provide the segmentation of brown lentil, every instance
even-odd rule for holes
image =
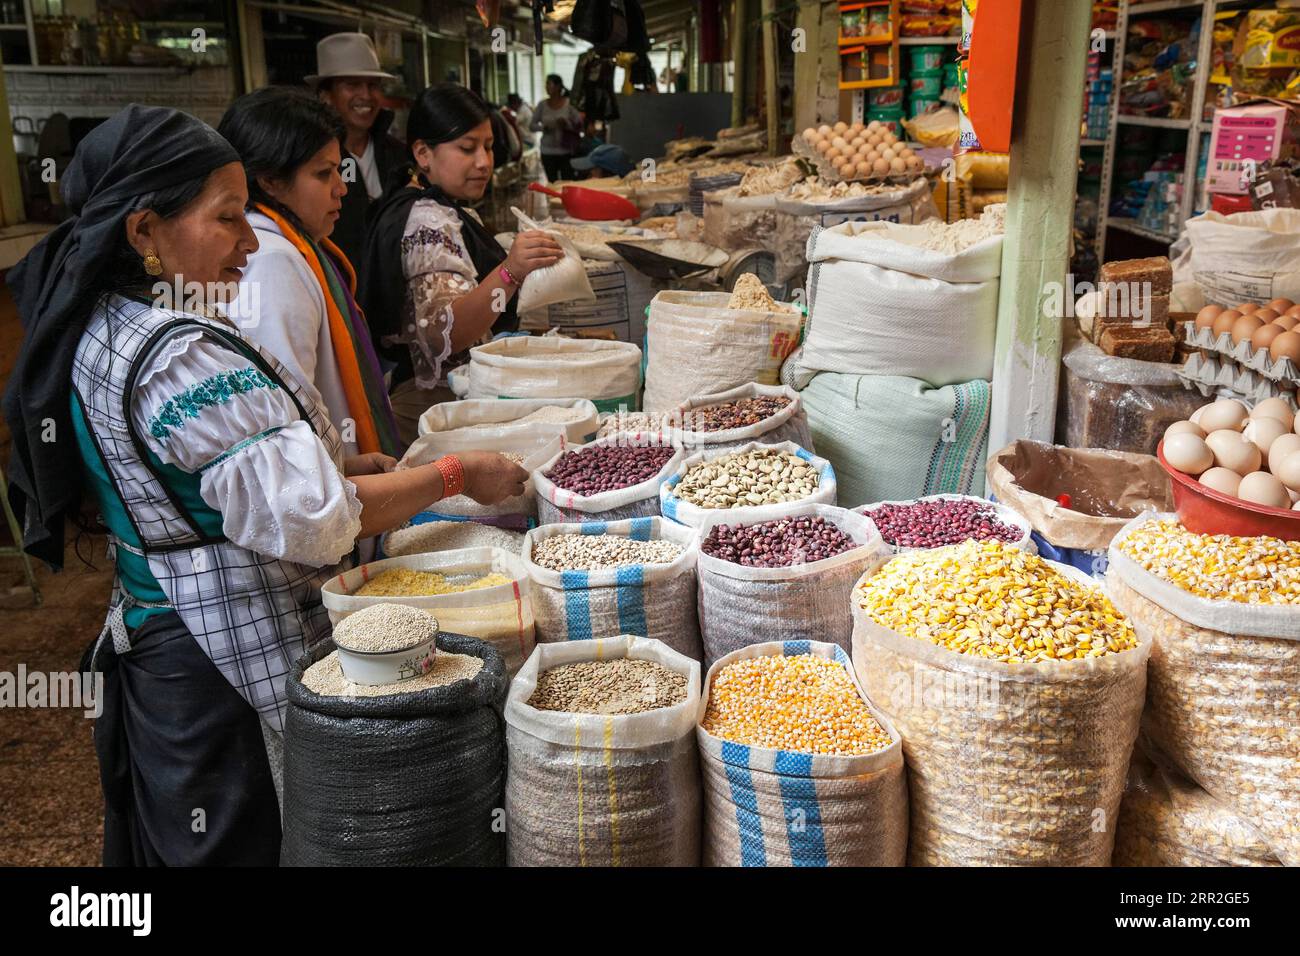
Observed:
[[[604,661],[586,661],[556,666],[541,673],[528,704],[539,710],[606,715],[621,715],[641,713],[682,703],[687,697],[686,676],[675,672],[654,661],[622,658]]]

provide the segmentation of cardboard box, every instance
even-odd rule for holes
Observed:
[[[1300,104],[1281,100],[1264,99],[1245,105],[1217,110],[1214,115],[1212,133],[1207,161],[1206,188],[1211,193],[1247,194],[1249,190],[1249,175],[1253,164],[1294,156],[1300,136]]]

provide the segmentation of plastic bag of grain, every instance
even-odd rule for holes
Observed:
[[[810,641],[756,643],[728,654],[709,667],[697,726],[705,800],[704,861],[705,866],[904,866],[907,844],[908,798],[900,736],[886,716],[874,706],[853,674],[848,656],[837,645]],[[717,737],[703,728],[713,682],[719,671],[737,660],[778,655],[787,656],[812,655],[838,662],[891,742],[885,749],[864,755],[840,756],[787,751],[743,744]]]
[[[710,450],[733,449],[754,441],[772,444],[790,442],[808,450],[813,451],[812,437],[799,393],[787,386],[750,383],[732,389],[691,399],[670,414],[665,432],[673,443],[694,450]],[[703,408],[748,399],[785,399],[789,404],[753,425],[711,431],[703,431],[691,426],[692,413]]]
[[[660,514],[659,488],[683,460],[680,449],[667,447],[661,437],[652,436],[629,437],[625,434],[617,434],[565,452],[558,452],[532,472],[532,482],[536,492],[538,523],[545,525],[565,522],[612,521]],[[649,478],[626,487],[587,495],[557,486],[548,475],[563,454],[601,447],[628,447],[663,448],[672,452],[657,472]]]
[[[465,398],[474,399],[570,399],[575,396],[589,397],[599,411],[615,411],[621,406],[637,409],[641,380],[641,349],[632,344],[605,340],[581,340],[548,335],[544,336],[509,336],[470,349]]]
[[[418,420],[418,435],[455,432],[506,437],[513,437],[516,432],[531,434],[553,433],[556,428],[563,429],[569,442],[579,444],[592,440],[598,427],[598,411],[588,399],[570,398],[566,399],[472,399],[439,403],[432,406]]]
[[[623,635],[589,642],[539,645],[510,686],[505,712],[509,765],[506,790],[508,866],[699,866],[700,856],[700,785],[695,723],[699,705],[700,665],[656,640]],[[565,664],[622,659],[651,661],[685,677],[684,700],[644,712],[603,714],[542,710],[529,705],[542,673]]]
[[[1300,617],[1294,571],[1300,562],[1300,545],[1275,539],[1196,535],[1182,529],[1172,514],[1142,515],[1128,523],[1110,544],[1106,583],[1117,605],[1133,622],[1139,633],[1153,642],[1144,726],[1155,744],[1187,776],[1254,826],[1283,865],[1300,865]],[[1275,581],[1288,582],[1289,601],[1271,593]],[[1184,587],[1195,582],[1207,595],[1219,591],[1219,597],[1201,597]],[[1182,576],[1183,586],[1170,579]]]
[[[731,523],[750,522],[752,516],[762,505],[706,507],[683,499],[677,493],[678,486],[689,474],[694,478],[699,469],[714,466],[735,456],[743,456],[752,451],[768,452],[792,456],[803,461],[816,478],[815,490],[796,503],[835,505],[837,501],[837,488],[835,471],[826,459],[820,458],[791,442],[771,444],[748,442],[734,449],[704,450],[684,457],[660,488],[660,513],[665,517],[690,527],[699,527],[709,515],[725,511]],[[735,483],[724,484],[728,491],[740,491],[742,486]],[[792,501],[779,503],[789,505],[797,502]]]
[[[702,655],[697,612],[697,537],[693,530],[655,516],[621,521],[547,525],[530,531],[524,543],[523,562],[532,583],[532,596],[538,641],[548,643],[588,640],[624,634],[652,638],[697,661]],[[539,542],[556,535],[607,535],[624,536],[636,541],[667,540],[683,549],[669,564],[634,564],[611,568],[557,570],[539,565],[532,558]]]
[[[580,255],[570,239],[557,230],[545,229],[517,208],[511,208],[518,221],[520,230],[539,230],[547,232],[563,249],[564,255],[552,265],[534,270],[526,275],[518,293],[517,302],[518,312],[523,313],[558,302],[594,301],[595,297]]]
[[[958,651],[878,625],[862,607],[862,590],[881,574],[917,561],[949,561],[935,573],[948,582],[981,560],[979,549],[1003,547],[993,542],[971,543],[898,556],[865,575],[853,592],[853,665],[870,698],[893,720],[903,738],[909,778],[911,825],[908,865],[1019,865],[1106,866],[1111,858],[1116,817],[1142,709],[1150,641],[1139,636],[1135,647],[1115,653],[1083,659],[1012,663]],[[1087,591],[1100,593],[1095,581],[1075,569],[1010,548],[1038,577],[1051,578],[1044,564]],[[990,592],[976,605],[995,612],[1007,604]]]
[[[568,445],[561,426],[544,426],[539,432],[516,431],[514,435],[482,435],[471,432],[432,433],[419,436],[408,449],[394,470],[402,470],[434,462],[445,455],[468,451],[488,451],[500,453],[516,461],[531,476],[525,481],[523,494],[506,498],[492,505],[485,505],[464,494],[441,499],[435,503],[438,513],[451,516],[516,515],[535,517],[537,505],[531,475],[534,470],[557,457]]]
[[[286,683],[287,700],[281,864],[303,866],[504,866],[507,850],[495,816],[502,804],[506,770],[506,746],[500,712],[508,682],[501,656],[485,641],[446,632],[437,637],[438,652],[479,657],[483,665],[473,676],[449,684],[378,696],[334,696],[313,691],[303,682],[306,670],[335,651],[332,639],[321,641],[296,663]]]
[[[1146,744],[1140,737],[1128,771],[1127,784],[1120,808],[1112,865],[1137,867],[1236,866],[1277,866],[1281,865],[1251,825],[1163,760],[1151,758],[1144,752]]]
[[[698,396],[715,394],[753,382],[765,385],[777,385],[782,364],[798,345],[804,320],[797,308],[783,305],[769,310],[729,308],[729,293],[662,291],[651,302],[647,324],[644,410],[653,413],[666,413]]]
[[[513,676],[532,651],[535,641],[534,618],[527,567],[519,555],[497,548],[468,548],[460,550],[392,557],[357,566],[328,580],[321,588],[321,598],[333,626],[363,608],[378,604],[401,604],[422,609],[437,619],[442,632],[464,634],[487,641],[503,658],[508,675]],[[490,575],[500,575],[503,583],[440,594],[387,596],[361,596],[354,592],[386,571],[401,569],[438,573],[452,586],[467,584]]]
[[[849,598],[854,585],[867,568],[874,566],[887,549],[871,521],[859,514],[827,505],[807,503],[750,508],[743,522],[737,522],[728,511],[707,515],[700,527],[701,552],[698,559],[700,627],[706,668],[737,649],[764,640],[794,641],[816,639],[850,651],[853,621]],[[720,525],[755,524],[786,518],[819,517],[853,539],[854,547],[826,559],[782,567],[750,567],[707,554],[704,549],[711,532]]]

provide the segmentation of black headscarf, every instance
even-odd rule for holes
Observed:
[[[74,355],[96,300],[119,277],[111,276],[124,235],[125,219],[139,197],[200,178],[239,158],[233,148],[207,124],[178,110],[132,104],[91,130],[62,176],[61,191],[70,216],[28,253],[7,275],[24,328],[24,342],[3,400],[3,410],[12,433],[13,449],[9,465],[10,499],[23,530],[23,548],[57,568],[62,566],[65,514],[79,506],[82,469],[70,419],[69,386]],[[46,427],[53,421],[53,441]]]
[[[411,185],[413,170],[406,163],[391,172],[383,197],[371,207],[363,256],[357,300],[366,314],[372,339],[378,346],[386,337],[398,334],[405,301],[406,280],[403,272],[401,244],[410,210],[418,199],[431,199],[454,210],[462,222],[461,236],[470,255],[478,283],[484,281],[506,258],[506,253],[489,230],[457,200],[450,197],[439,187],[430,185],[420,176],[419,187]],[[381,346],[381,352],[398,366],[393,379],[395,385],[413,376],[408,346],[402,345],[395,348]],[[512,295],[505,310],[492,326],[493,333],[517,330],[519,323],[515,299]]]

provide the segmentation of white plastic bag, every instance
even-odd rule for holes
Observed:
[[[534,470],[562,453],[568,445],[560,426],[544,426],[540,433],[518,429],[513,436],[482,435],[474,433],[431,433],[417,437],[394,470],[402,470],[430,463],[445,455],[466,451],[488,451],[523,455],[521,466],[531,476],[525,481],[523,494],[507,498],[491,505],[484,505],[463,494],[440,499],[431,507],[439,514],[458,516],[515,515],[536,516],[536,500],[531,475]]]
[[[509,336],[470,349],[467,397],[473,399],[571,399],[577,396],[589,398],[599,411],[615,411],[622,407],[637,410],[641,376],[641,350],[633,344],[601,340],[581,340],[548,335],[544,336]]]
[[[418,435],[470,431],[477,435],[510,436],[520,431],[532,434],[552,433],[555,429],[563,429],[570,444],[580,444],[593,440],[599,426],[597,410],[588,399],[475,399],[441,403],[431,406],[418,420]],[[521,425],[518,420],[543,407],[562,407],[574,409],[575,420],[567,424],[530,423]]]
[[[705,866],[903,866],[907,852],[908,797],[900,735],[862,689],[845,652],[835,645],[811,640],[753,644],[720,658],[708,671],[697,725],[705,801],[704,860]],[[813,755],[738,744],[711,735],[702,726],[715,673],[735,660],[781,655],[794,656],[809,654],[838,661],[846,671],[874,716],[893,740],[889,747],[876,753],[858,756]]]
[[[820,504],[797,504],[753,508],[743,523],[732,520],[730,511],[709,514],[700,527],[701,552],[698,558],[700,627],[706,668],[735,650],[762,641],[820,640],[850,651],[853,621],[849,598],[854,585],[888,548],[869,519],[844,509]],[[784,517],[820,517],[852,538],[856,546],[840,554],[815,562],[775,568],[749,567],[705,554],[703,544],[716,525],[756,524]]]
[[[683,500],[677,496],[674,490],[691,468],[724,455],[738,454],[757,449],[771,449],[793,455],[805,461],[818,474],[818,485],[813,494],[796,502],[785,502],[780,504],[786,506],[800,503],[837,505],[837,488],[835,471],[827,460],[816,456],[791,442],[773,443],[749,442],[736,448],[720,450],[704,450],[684,457],[660,488],[660,513],[666,518],[693,527],[700,527],[708,516],[725,513],[732,523],[749,523],[752,515],[765,506],[739,506],[726,509],[704,508]]]
[[[578,301],[594,301],[595,297],[580,255],[568,238],[555,230],[543,230],[555,238],[565,252],[563,258],[549,266],[534,270],[526,275],[517,295],[517,310],[520,314],[555,303]],[[543,229],[519,209],[512,207],[512,211],[519,221],[520,231]]]
[[[660,511],[660,488],[681,462],[684,454],[677,448],[655,475],[634,485],[587,496],[557,486],[546,474],[565,452],[559,451],[533,470],[532,481],[536,493],[539,524],[545,525],[565,522],[610,521],[659,515]],[[664,443],[652,437],[630,438],[626,435],[615,435],[600,439],[574,451],[592,447],[641,445],[660,448]]]
[[[1200,289],[1206,304],[1219,304],[1229,308],[1247,302],[1265,303],[1275,298],[1300,299],[1300,259],[1296,251],[1300,243],[1300,208],[1274,208],[1224,215],[1210,211],[1187,221],[1185,231],[1189,244],[1189,251],[1178,264],[1176,279],[1181,282],[1190,276]]]
[[[509,760],[505,795],[509,866],[698,866],[700,858],[700,787],[695,724],[700,698],[700,665],[655,640],[626,635],[578,643],[540,644],[511,684],[504,712]],[[563,664],[623,658],[652,661],[687,677],[686,699],[678,704],[642,713],[621,715],[581,714],[538,710],[528,704],[542,672]]]
[[[626,634],[657,639],[679,653],[698,661],[702,656],[697,615],[696,570],[699,545],[694,531],[655,516],[621,521],[548,525],[530,530],[523,546],[523,561],[532,586],[538,640],[547,643],[588,640]],[[670,540],[682,546],[685,551],[670,563],[627,566],[613,569],[554,571],[538,566],[531,560],[536,543],[556,534],[616,534],[639,540]]]
[[[519,556],[498,548],[470,548],[389,558],[357,566],[327,581],[320,590],[332,627],[360,609],[378,604],[400,604],[424,610],[437,620],[441,631],[477,637],[491,644],[504,658],[508,677],[516,672],[532,651],[535,642],[534,619],[529,578],[525,563]],[[475,578],[498,572],[511,579],[509,583],[441,595],[409,596],[356,596],[353,592],[384,571],[399,568],[435,572],[448,576]]]

